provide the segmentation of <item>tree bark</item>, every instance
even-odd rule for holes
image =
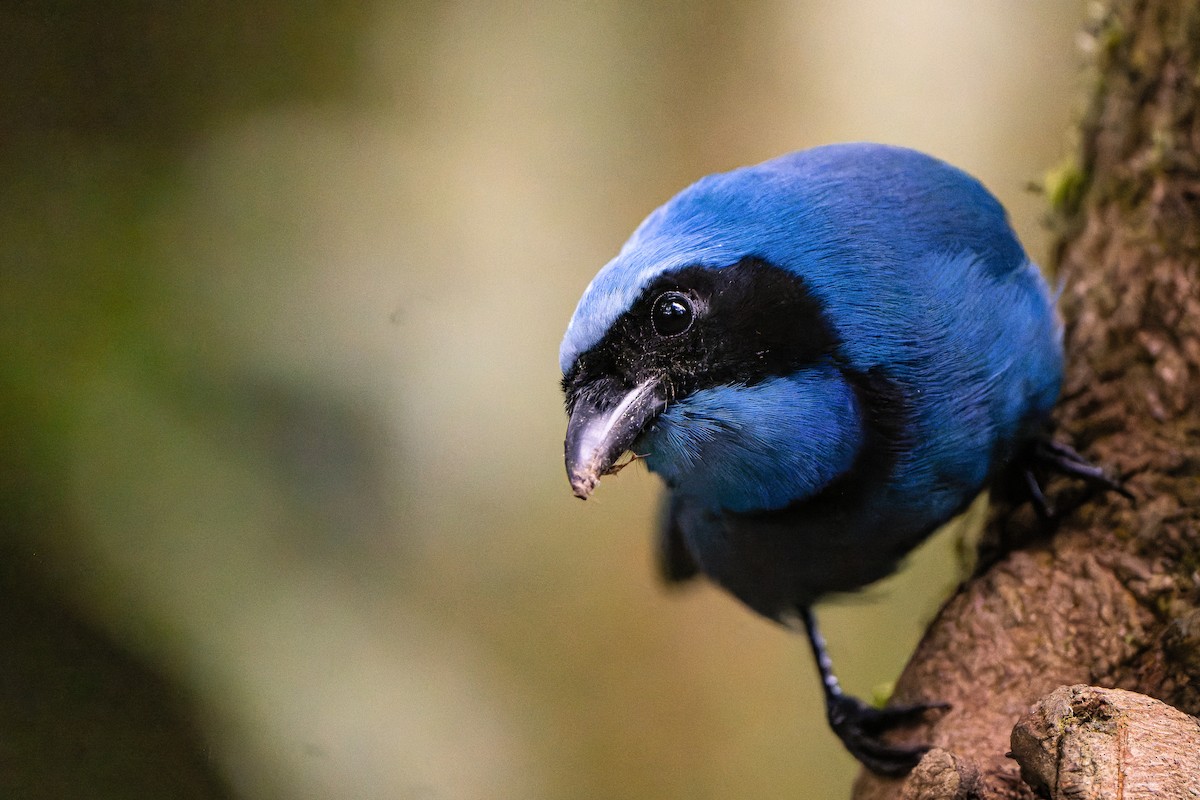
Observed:
[[[1094,93],[1080,126],[1077,157],[1047,187],[1060,237],[1056,248],[1069,367],[1057,416],[1060,438],[1123,478],[1135,501],[1111,493],[1086,496],[1078,483],[1055,477],[1047,493],[1059,508],[1072,508],[1048,537],[1028,507],[995,502],[988,539],[1032,542],[1009,552],[969,582],[942,608],[897,684],[895,702],[947,701],[953,708],[896,738],[936,746],[908,779],[890,780],[863,773],[855,786],[854,798],[1033,798],[1036,793],[1020,776],[1037,774],[1030,748],[1014,747],[1019,763],[1007,755],[1014,725],[1042,699],[1041,712],[1063,702],[1056,688],[1089,683],[1137,691],[1193,716],[1200,711],[1200,213],[1200,6],[1197,0],[1116,0],[1089,33],[1095,45]],[[1160,725],[1123,727],[1129,748],[1094,752],[1102,767],[1130,781],[1115,797],[1139,797],[1135,776],[1178,738]],[[1045,738],[1052,762],[1075,746],[1066,738]],[[1040,790],[1059,797],[1063,784],[1043,776]],[[1177,713],[1158,704],[1139,708],[1142,715]]]
[[[1060,688],[1048,696],[1014,727],[1011,741],[1014,757],[1021,766],[1021,777],[1042,796],[1070,798],[1077,800],[1171,800],[1200,797],[1200,721],[1145,695],[1114,689],[1076,686]]]

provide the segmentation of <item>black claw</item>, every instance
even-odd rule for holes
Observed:
[[[1051,470],[1081,480],[1094,489],[1113,491],[1134,502],[1135,498],[1122,482],[1109,476],[1102,468],[1092,463],[1068,445],[1045,438],[1037,441],[1028,453],[1022,472],[1029,499],[1040,519],[1050,523],[1057,522],[1084,499],[1079,498],[1067,508],[1057,508],[1049,502],[1039,482],[1038,475],[1041,470]]]
[[[880,740],[880,735],[896,727],[918,721],[926,711],[947,709],[949,705],[942,703],[919,704],[881,709],[874,708],[851,696],[842,694],[827,696],[827,713],[829,724],[851,754],[869,769],[878,774],[891,777],[903,776],[912,770],[928,750],[929,746],[901,746],[888,744]]]
[[[1022,471],[1031,502],[1039,518],[1044,522],[1054,521],[1057,515],[1055,509],[1051,506],[1042,489],[1036,476],[1030,468]]]
[[[1093,486],[1118,493],[1130,500],[1134,500],[1132,493],[1118,480],[1111,477],[1100,467],[1092,463],[1068,445],[1048,439],[1037,441],[1033,451],[1033,459],[1037,463],[1056,470],[1064,474],[1078,478]]]

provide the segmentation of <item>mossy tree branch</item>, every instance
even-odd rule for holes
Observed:
[[[885,780],[864,773],[855,787],[855,800],[890,798],[1031,798],[1036,796],[1008,752],[1015,723],[1060,686],[1086,684],[1123,688],[1160,700],[1189,715],[1200,713],[1200,114],[1200,4],[1194,0],[1117,0],[1091,32],[1096,44],[1095,93],[1080,125],[1077,161],[1055,193],[1058,267],[1066,286],[1062,300],[1069,368],[1057,417],[1062,438],[1124,478],[1136,503],[1111,493],[1089,499],[1068,515],[1051,537],[1034,535],[1038,526],[1028,508],[997,503],[989,525],[989,538],[1033,543],[1009,553],[962,587],[936,618],[898,683],[895,701],[944,700],[953,709],[906,736],[937,747],[907,780]],[[1115,769],[1128,780],[1119,796],[1135,797],[1150,761],[1159,756],[1158,770],[1173,768],[1160,757],[1179,739],[1151,724],[1135,732],[1149,738],[1124,752],[1130,763],[1095,762],[1095,769]],[[1080,501],[1079,487],[1060,479],[1051,484],[1051,495],[1060,506]],[[1040,791],[1055,798],[1071,787],[1045,784]],[[1053,744],[1057,758],[1070,758],[1072,744]]]

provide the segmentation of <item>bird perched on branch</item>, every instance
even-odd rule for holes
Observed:
[[[863,143],[819,147],[699,180],[652,213],[585,290],[561,344],[560,359],[567,410],[566,467],[572,489],[585,500],[630,450],[663,479],[668,489],[659,547],[663,575],[675,582],[703,573],[758,613],[785,624],[803,623],[818,662],[830,724],[858,759],[879,774],[904,774],[925,749],[893,746],[879,739],[884,731],[938,704],[876,710],[841,691],[810,609],[826,594],[852,591],[888,575],[915,545],[962,510],[994,479],[1037,455],[1086,478],[1094,470],[1072,451],[1041,445],[1062,378],[1061,330],[1046,283],[1015,237],[1001,205],[976,179],[935,158],[905,148]]]

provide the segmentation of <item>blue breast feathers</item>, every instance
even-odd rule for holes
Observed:
[[[722,386],[696,392],[687,401],[667,408],[638,445],[647,452],[647,465],[680,493],[707,506],[740,512],[782,507],[826,484],[852,466],[862,444],[859,403],[853,391],[834,367],[825,364],[788,377],[774,377],[752,387]]]

